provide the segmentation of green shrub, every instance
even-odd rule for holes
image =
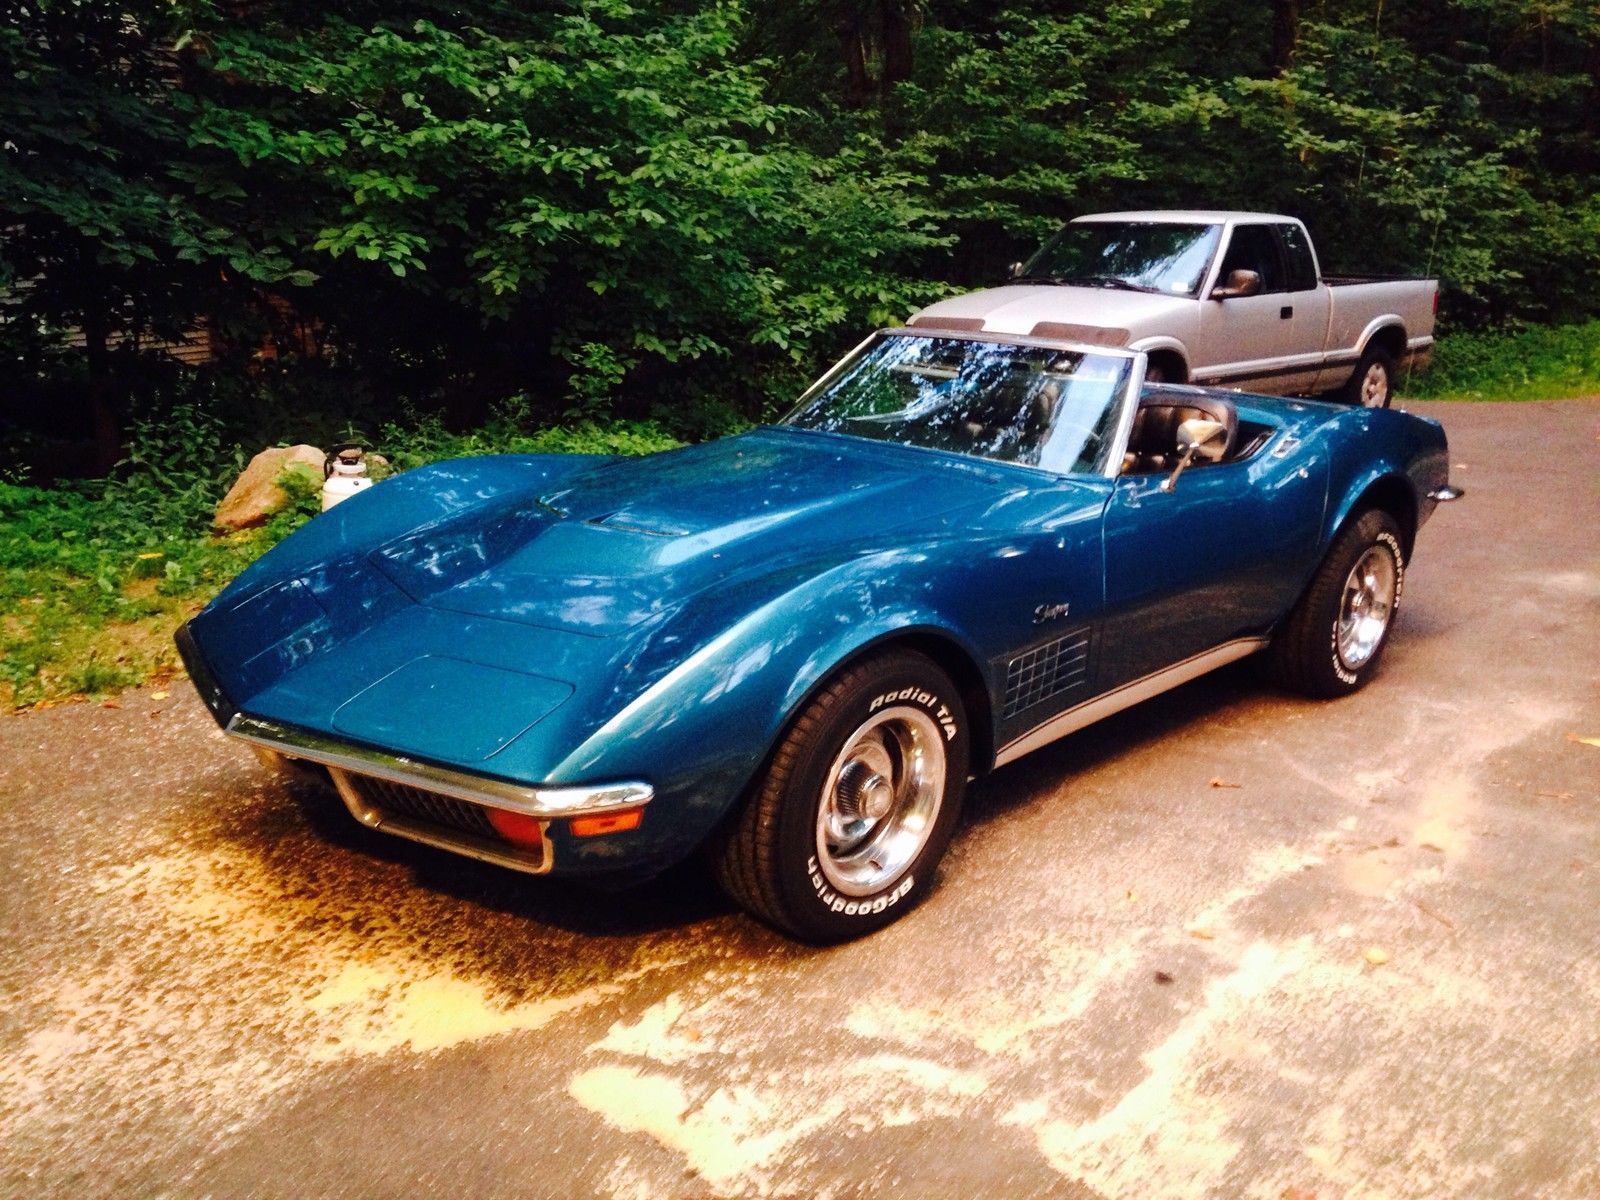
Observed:
[[[1509,332],[1453,333],[1440,338],[1431,370],[1412,381],[1404,390],[1409,397],[1487,400],[1539,400],[1600,393],[1600,320],[1574,325],[1525,328]]]

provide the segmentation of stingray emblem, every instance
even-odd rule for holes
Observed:
[[[1033,620],[1035,624],[1039,624],[1069,616],[1070,604],[1066,603],[1058,604],[1042,604],[1036,607],[1033,612]]]

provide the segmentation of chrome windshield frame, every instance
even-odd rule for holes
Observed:
[[[1035,347],[1131,360],[1127,383],[1121,402],[1123,406],[1103,470],[1098,473],[1077,473],[1061,472],[1031,464],[990,459],[977,455],[961,455],[974,461],[1035,471],[1058,478],[1099,478],[1114,479],[1119,476],[1145,377],[1149,357],[1143,352],[1052,338],[974,330],[942,329],[936,326],[893,326],[876,330],[854,346],[804,391],[796,402],[775,424],[783,428],[822,390],[831,384],[857,356],[879,338],[894,336],[995,343],[1023,347]]]

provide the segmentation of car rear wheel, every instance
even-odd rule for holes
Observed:
[[[1317,698],[1332,698],[1355,691],[1371,676],[1387,640],[1403,592],[1404,560],[1400,528],[1392,514],[1370,509],[1348,524],[1336,538],[1308,588],[1273,639],[1268,658],[1271,674],[1285,687]]]
[[[924,655],[892,650],[844,670],[808,702],[780,741],[754,791],[723,833],[714,849],[719,882],[740,905],[789,934],[814,943],[842,942],[882,928],[913,906],[929,890],[958,818],[968,769],[969,735],[958,691],[947,675]]]
[[[1344,390],[1344,399],[1352,404],[1372,408],[1386,408],[1390,406],[1394,388],[1395,368],[1394,359],[1379,346],[1369,346],[1362,356]]]

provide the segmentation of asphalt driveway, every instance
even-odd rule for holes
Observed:
[[[1600,400],[1541,404],[1412,406],[1445,421],[1465,501],[1443,509],[1422,534],[1383,672],[1357,697],[1327,705],[1287,699],[1264,688],[1244,663],[1127,712],[1007,768],[979,786],[935,896],[908,919],[869,940],[825,952],[795,947],[735,912],[691,874],[618,896],[553,886],[366,833],[318,794],[288,792],[214,728],[186,687],[0,719],[0,1195],[60,1196],[952,1197],[1595,1197],[1600,1178]]]

